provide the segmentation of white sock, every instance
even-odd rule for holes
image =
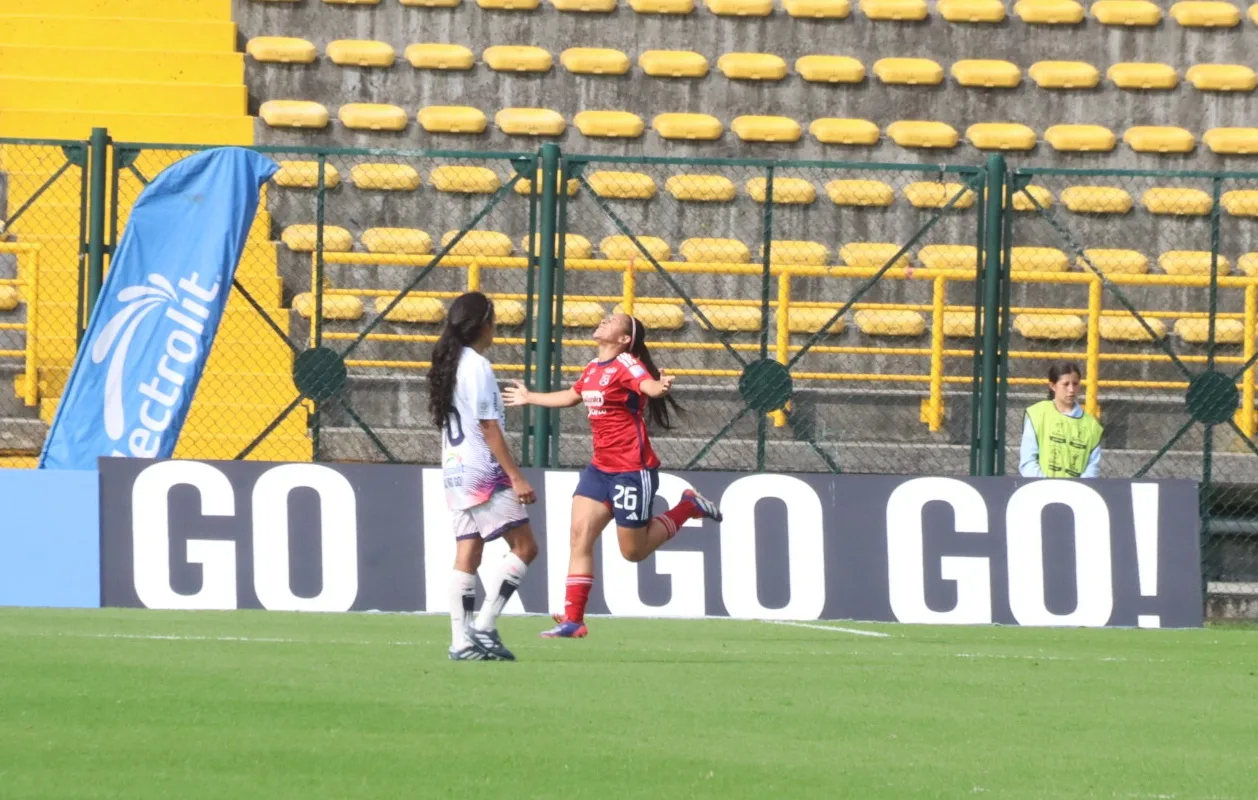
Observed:
[[[528,569],[528,565],[512,552],[508,552],[503,558],[493,578],[487,586],[487,595],[474,624],[477,630],[488,631],[496,629],[496,620],[506,604],[518,588]]]
[[[452,639],[451,650],[457,651],[471,644],[467,637],[467,628],[471,621],[474,606],[476,578],[474,574],[466,573],[454,568],[449,588],[449,603],[451,622]]]

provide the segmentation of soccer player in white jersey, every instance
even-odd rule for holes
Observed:
[[[504,404],[490,362],[482,355],[494,341],[495,325],[493,302],[481,292],[468,292],[451,303],[444,330],[434,347],[429,378],[429,409],[442,434],[443,480],[456,538],[456,557],[449,590],[452,638],[449,656],[452,660],[515,660],[514,655],[504,646],[496,629],[497,617],[516,590],[538,551],[525,506],[536,501],[535,491],[524,478],[504,438]],[[501,537],[511,545],[486,587],[486,597],[478,615],[472,620],[476,578],[485,542]]]

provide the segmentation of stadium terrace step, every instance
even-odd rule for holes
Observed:
[[[236,25],[230,21],[130,18],[94,16],[55,16],[41,12],[0,15],[0,44],[37,45],[69,48],[78,47],[95,47],[107,42],[117,47],[130,49],[208,51],[232,51],[236,43]]]
[[[98,80],[143,81],[237,85],[244,83],[244,54],[229,52],[205,52],[133,50],[103,47],[64,48],[53,46],[0,45],[0,75],[15,77],[78,79],[87,74]],[[180,4],[161,1],[173,7]]]
[[[39,14],[80,17],[100,16],[139,19],[184,20],[230,22],[232,18],[232,7],[231,0],[112,0],[0,0],[0,15]]]
[[[245,145],[253,143],[253,122],[249,116],[234,116],[155,114],[138,114],[117,112],[6,110],[0,112],[0,137],[83,140],[89,137],[93,127],[106,127],[116,141],[158,141],[175,144],[227,145]]]
[[[243,115],[247,113],[247,95],[243,84],[232,85],[182,82],[124,81],[113,79],[74,80],[61,78],[0,76],[0,109],[49,110],[73,109],[85,112],[101,111],[145,114],[202,115]]]

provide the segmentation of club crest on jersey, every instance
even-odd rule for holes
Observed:
[[[605,373],[601,378],[599,382],[599,386],[604,387],[610,384],[612,379],[613,375],[612,373]]]

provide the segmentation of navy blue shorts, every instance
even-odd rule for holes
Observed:
[[[582,470],[574,495],[589,498],[605,504],[611,509],[618,527],[639,528],[647,526],[651,518],[653,501],[658,484],[658,469],[646,469],[632,472],[616,473],[604,472],[589,464]]]

